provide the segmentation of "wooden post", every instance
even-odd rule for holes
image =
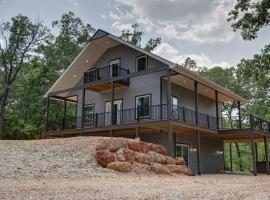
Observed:
[[[256,154],[255,150],[256,152],[255,147],[256,149],[255,145],[255,141],[254,137],[252,137],[251,142],[251,150],[252,154],[253,166],[253,172],[254,176],[257,176],[257,172],[256,159],[257,161]]]
[[[238,108],[239,122],[239,129],[242,129],[242,124],[241,119],[242,121],[241,112],[241,105],[239,100],[238,103]]]
[[[110,122],[111,125],[110,132],[110,136],[111,138],[113,134],[111,133],[113,132],[112,129],[114,114],[114,81],[112,81],[111,84],[111,114],[110,118],[111,124]]]
[[[197,152],[197,174],[200,175],[201,175],[201,171],[200,158],[201,149],[200,144],[200,135],[198,130],[196,130],[196,138]]]
[[[49,110],[50,102],[50,98],[48,95],[47,99],[46,108],[46,114],[45,127],[45,131],[48,131],[49,121]]]
[[[171,102],[171,97],[172,93],[171,88],[171,84],[170,69],[168,70],[167,83],[167,105],[168,121],[168,138],[169,150],[169,154],[171,157],[175,157],[174,141],[174,137],[172,131],[172,126],[171,121],[172,117],[171,115],[172,111]]]
[[[162,101],[163,95],[163,87],[162,89],[163,85],[163,82],[162,84],[163,78],[164,77],[160,77],[160,120],[164,119],[163,118],[163,104],[162,106],[163,99]]]
[[[136,127],[136,131],[135,129],[136,133],[135,139],[138,138],[139,138],[139,127]]]
[[[85,88],[83,88],[82,97],[82,107],[81,111],[82,109],[81,114],[81,128],[83,131],[84,127],[84,112],[85,98]]]
[[[218,131],[219,128],[219,115],[218,100],[218,91],[215,90],[215,100],[216,114],[216,125]]]
[[[195,119],[197,126],[198,124],[198,82],[196,81],[194,81],[194,90],[195,104]]]
[[[64,102],[64,113],[62,125],[62,126],[63,131],[66,127],[66,111],[67,103],[65,99]]]
[[[233,168],[232,155],[232,145],[230,141],[229,145],[230,155],[230,171],[233,172]]]
[[[258,160],[258,145],[256,141],[255,144],[255,151],[256,159],[256,163]]]
[[[264,136],[264,144],[265,154],[266,168],[266,174],[269,175],[270,173],[269,162],[268,147],[267,136]]]

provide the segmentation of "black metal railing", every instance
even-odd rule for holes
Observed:
[[[242,115],[240,121],[238,116],[233,116],[229,118],[223,116],[221,119],[221,128],[219,128],[223,130],[238,129],[252,129],[265,133],[270,133],[270,125],[267,121],[260,118],[256,117],[252,115]]]
[[[120,77],[124,75],[129,74],[129,70],[118,66],[119,65],[110,65],[112,66],[108,66],[101,68],[94,68],[84,73],[84,81],[85,85],[87,83],[97,82],[95,81],[103,80],[114,77]],[[125,84],[129,84],[129,79],[125,79],[118,81]]]
[[[76,124],[77,124],[78,117],[74,115],[67,115],[64,117],[49,117],[47,126],[47,130],[49,131],[64,130],[68,129],[72,129],[76,128]]]
[[[163,104],[161,105],[155,105],[148,108],[142,109],[135,109],[137,108],[119,110],[114,113],[112,117],[110,112],[101,113],[97,113],[93,116],[95,116],[94,123],[88,126],[95,127],[101,127],[113,125],[118,125],[134,123],[143,122],[168,120],[168,114],[167,110],[168,110],[167,104]],[[198,113],[198,124],[196,124],[196,112],[187,108],[178,106],[172,106],[171,111],[172,120],[179,121],[186,123],[197,125],[208,128],[213,129],[217,129],[216,121],[216,117],[211,116],[207,114]]]

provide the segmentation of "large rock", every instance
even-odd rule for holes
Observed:
[[[184,158],[180,157],[176,157],[175,160],[175,164],[178,165],[185,165],[185,161]]]
[[[149,150],[149,144],[144,142],[134,141],[130,141],[128,144],[128,148],[135,151],[147,153]]]
[[[112,152],[114,152],[118,150],[120,148],[126,148],[128,143],[128,140],[121,138],[109,138],[111,139],[107,139],[103,141],[99,144],[96,146],[96,150],[108,150]]]
[[[96,156],[95,157],[98,164],[104,167],[107,167],[108,164],[115,161],[116,159],[116,157],[114,153],[112,153],[108,150],[100,150],[96,152]]]
[[[171,173],[167,166],[165,165],[164,165],[157,163],[152,163],[151,168],[152,171],[158,174],[171,174]]]
[[[135,152],[132,150],[125,148],[122,148],[118,149],[116,153],[116,157],[118,161],[125,161],[130,162],[134,161],[135,157]]]
[[[135,161],[139,163],[144,164],[150,165],[151,163],[151,161],[150,156],[144,153],[139,152],[135,152]]]
[[[151,172],[151,168],[150,166],[146,164],[142,164],[137,162],[133,162],[132,164],[132,168],[131,171],[136,173],[139,174],[149,174],[147,173]]]
[[[171,164],[175,165],[175,161],[172,157],[166,156],[165,159],[165,164]]]
[[[192,172],[191,171],[187,166],[183,165],[175,165],[170,164],[166,165],[170,172],[173,173],[188,175],[188,176],[192,175]]]
[[[151,162],[151,163],[155,163],[166,164],[166,156],[163,155],[152,151],[149,151],[148,154],[150,158]]]
[[[126,162],[114,161],[116,162],[112,162],[107,165],[107,168],[115,170],[121,172],[127,172],[131,171],[131,168],[132,166],[130,162]]]
[[[167,154],[166,150],[162,145],[154,144],[150,144],[149,146],[149,150],[152,151],[153,151],[160,154],[166,155]]]

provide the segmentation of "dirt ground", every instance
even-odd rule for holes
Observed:
[[[0,199],[23,199],[27,200],[36,199],[81,199],[79,200],[88,199],[211,199],[215,200],[222,199],[261,199],[270,199],[270,176],[262,175],[255,177],[248,175],[235,175],[222,174],[218,175],[205,175],[193,177],[177,176],[179,177],[138,177],[131,175],[121,175],[114,177],[105,178],[101,177],[85,178],[59,178],[55,179],[51,178],[39,179],[19,179],[9,178],[0,180]]]
[[[97,166],[94,159],[95,145],[103,139],[96,137],[80,137],[75,138],[48,140],[22,141],[0,141],[0,199],[6,199],[10,200],[21,199],[29,200],[50,199],[52,200],[57,199],[123,199],[211,199],[215,200],[222,199],[270,199],[270,176],[262,175],[255,177],[250,174],[235,175],[227,174],[222,174],[195,176],[190,177],[177,175],[171,176],[143,175],[130,174],[125,175]]]

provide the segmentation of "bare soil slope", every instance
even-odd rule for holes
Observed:
[[[105,138],[91,137],[78,137],[76,138],[34,141],[0,141],[0,199],[89,199],[216,199],[270,199],[270,176],[262,175],[255,177],[248,175],[230,175],[226,174],[214,175],[205,175],[193,177],[181,176],[136,175],[134,174],[124,175],[101,167],[96,164],[94,156],[95,152],[95,146]]]

